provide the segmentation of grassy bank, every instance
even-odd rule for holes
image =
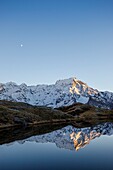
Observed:
[[[23,103],[14,102],[6,101],[0,101],[0,128],[10,127],[13,126],[30,126],[34,124],[41,124],[50,123],[54,122],[54,123],[58,122],[62,122],[71,121],[74,117],[72,115],[68,115],[67,113],[60,112],[62,111],[55,110],[51,108],[43,107],[39,107],[33,106]]]
[[[62,123],[74,124],[76,126],[86,126],[93,125],[104,122],[112,122],[113,120],[113,110],[105,110],[89,106],[90,105],[85,105],[80,103],[74,104],[70,106],[58,108],[59,109],[54,109],[46,107],[41,107],[33,106],[28,104],[15,102],[7,101],[2,101],[1,99],[0,104],[0,128],[19,127],[24,127],[29,126],[42,124],[59,123],[59,124]]]

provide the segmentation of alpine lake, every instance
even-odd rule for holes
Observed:
[[[90,127],[75,127],[74,125],[60,124],[62,125],[56,124],[50,124],[42,125],[30,128],[25,128],[17,129],[13,128],[0,131],[0,170],[74,170],[72,169],[81,170],[113,170],[113,123],[108,122],[100,124]]]

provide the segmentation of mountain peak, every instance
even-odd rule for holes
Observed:
[[[72,78],[65,79],[57,80],[55,84],[58,85],[65,85],[63,84],[67,85],[72,84],[74,79],[77,79],[74,77],[70,77]]]
[[[90,89],[90,87],[87,87],[89,86],[85,83],[75,78],[73,78],[72,85],[70,89],[70,91],[72,94],[75,93],[80,94],[82,90],[83,91],[85,92],[88,88]]]

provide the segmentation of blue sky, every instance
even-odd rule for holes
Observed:
[[[28,84],[40,84],[44,83],[49,84],[54,83],[58,79],[63,79],[75,76],[95,88],[102,90],[108,90],[113,91],[113,18],[113,0],[9,0],[0,0],[0,74],[0,82],[4,82],[13,81],[19,84],[24,82]],[[22,43],[24,47],[20,47]]]

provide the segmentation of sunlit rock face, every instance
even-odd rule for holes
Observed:
[[[27,141],[28,142],[34,142],[34,141],[38,143],[52,143],[56,144],[57,147],[71,150],[75,150],[77,151],[82,148],[86,146],[90,143],[91,140],[95,140],[94,139],[103,135],[113,135],[113,124],[111,123],[106,123],[92,127],[82,128],[76,128],[72,126],[67,126],[59,130],[54,131],[50,133],[45,134],[36,136],[33,136],[24,140],[18,141],[21,145],[22,144]]]
[[[44,85],[28,86],[25,84],[17,85],[16,83],[10,82],[9,82],[5,84],[0,83],[0,99],[3,100],[7,100],[21,102],[29,103],[30,104],[39,106],[46,106],[55,108],[63,106],[67,106],[77,102],[84,103],[84,104],[87,103],[90,105],[96,106],[98,107],[110,109],[113,108],[113,93],[109,92],[101,92],[90,87],[85,83],[81,81],[76,78],[68,78],[70,79],[59,80],[55,82],[57,83],[50,85]]]

